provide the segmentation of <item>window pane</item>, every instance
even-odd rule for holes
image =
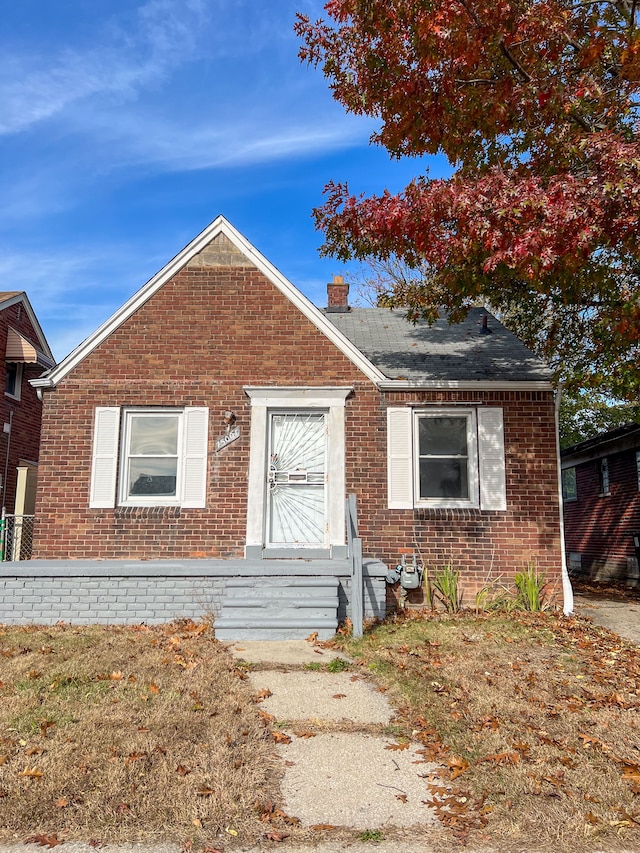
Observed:
[[[176,455],[178,438],[178,415],[173,416],[135,416],[131,418],[130,443],[130,455]]]
[[[5,390],[7,394],[11,394],[12,398],[16,396],[16,382],[18,375],[18,365],[10,361],[7,365],[7,371],[5,383]]]
[[[563,498],[568,501],[577,499],[577,494],[576,471],[575,467],[562,470],[562,480]]]
[[[177,470],[177,458],[155,458],[149,457],[142,459],[131,459],[129,470],[129,495],[147,495],[172,497],[176,495]]]
[[[420,460],[420,499],[437,498],[449,498],[469,500],[468,478],[468,467],[466,459],[427,458]]]
[[[467,456],[467,417],[420,417],[419,422],[419,454],[424,455]]]

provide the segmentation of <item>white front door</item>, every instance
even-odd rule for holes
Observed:
[[[327,486],[327,412],[290,412],[269,412],[269,447],[267,457],[267,485],[266,546],[302,547],[307,546],[328,547]]]

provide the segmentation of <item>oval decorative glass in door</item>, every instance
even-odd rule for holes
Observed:
[[[269,430],[267,544],[275,546],[325,546],[327,542],[326,471],[327,443],[326,416],[325,412],[292,412],[288,413],[271,413]]]

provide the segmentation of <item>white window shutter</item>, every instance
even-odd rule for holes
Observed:
[[[413,509],[412,412],[411,408],[387,408],[388,478],[388,508],[393,509]]]
[[[480,485],[480,505],[482,510],[494,510],[503,511],[507,509],[506,496],[506,485],[503,414],[502,408],[484,408],[480,407],[477,412],[478,424],[479,465]]]
[[[184,409],[184,454],[182,474],[183,484],[181,506],[192,508],[204,508],[206,504],[208,423],[209,408],[193,408]]]
[[[95,412],[89,507],[94,508],[111,508],[115,506],[120,420],[120,407],[96,407]]]

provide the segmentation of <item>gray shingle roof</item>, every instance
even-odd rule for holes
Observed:
[[[423,321],[413,324],[407,321],[403,311],[380,308],[353,308],[347,313],[324,312],[328,318],[387,378],[420,381],[496,380],[501,381],[548,381],[551,377],[551,370],[517,338],[482,308],[472,308],[463,323],[449,325],[447,318],[441,318],[432,326]],[[492,334],[481,334],[482,319],[486,314]]]

